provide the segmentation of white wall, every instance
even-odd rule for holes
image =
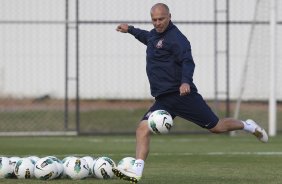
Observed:
[[[36,97],[47,93],[58,98],[64,98],[64,75],[65,70],[64,51],[64,24],[4,24],[4,20],[40,20],[63,21],[65,11],[64,0],[0,0],[0,95],[16,97]],[[120,34],[115,31],[116,24],[85,24],[80,26],[80,94],[82,98],[120,98],[129,99],[151,98],[145,70],[145,46],[140,43],[128,34]],[[193,24],[189,25],[177,24],[180,30],[187,36],[191,43],[193,55],[196,65],[194,80],[204,98],[214,98],[214,28],[212,24],[206,25]],[[80,0],[80,19],[90,21],[123,21],[127,20],[138,21],[150,21],[149,11],[151,6],[158,1],[116,0]],[[246,99],[268,99],[268,93],[269,33],[269,29],[265,25],[258,28],[253,36],[255,38],[250,49],[250,65],[247,77],[247,87],[244,97]],[[250,36],[250,25],[232,24],[230,28],[230,68],[231,98],[237,98],[243,67],[246,57],[248,41]],[[171,10],[173,21],[213,21],[214,13],[213,0],[181,0],[177,1],[167,0],[163,2],[168,4]],[[236,21],[252,21],[254,12],[255,0],[230,0],[230,19]],[[75,49],[74,30],[70,28],[70,63],[69,68],[70,76],[75,76]],[[220,71],[218,75],[220,90],[225,90],[225,57],[219,56]],[[268,20],[268,0],[262,0],[259,9],[259,20]],[[282,67],[281,54],[278,52],[277,71],[277,84],[281,84]],[[221,34],[218,41],[220,47],[224,49],[226,41],[224,33],[225,27],[220,27]],[[74,20],[75,11],[74,0],[70,0],[70,19]],[[70,81],[70,96],[75,97],[75,83]],[[135,24],[134,26],[149,30],[152,29],[152,25],[144,24]],[[282,88],[278,86],[278,98],[282,100]],[[279,41],[281,39],[281,24],[278,30]],[[226,2],[222,0],[219,5],[224,8]],[[278,18],[282,20],[281,11],[278,11]],[[224,15],[220,15],[219,19],[224,21]],[[282,9],[281,2],[277,8]],[[279,50],[282,46],[278,41]]]

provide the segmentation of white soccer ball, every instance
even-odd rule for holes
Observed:
[[[20,160],[20,157],[14,156],[9,158],[12,168],[13,172],[11,178],[17,178],[15,174],[14,173],[14,169],[18,160]]]
[[[57,176],[54,178],[61,178],[63,176],[64,170],[63,162],[59,159],[57,157],[51,156],[47,156],[50,158],[54,161],[57,167]]]
[[[127,170],[132,168],[134,164],[136,159],[132,157],[126,157],[122,159],[121,159],[117,165],[118,168],[123,170]]]
[[[38,156],[31,156],[27,157],[27,158],[31,159],[34,164],[40,159]]]
[[[56,178],[58,171],[58,169],[56,163],[52,159],[48,157],[45,157],[40,159],[36,162],[34,170],[34,174],[37,179],[46,180],[50,180]]]
[[[68,162],[71,158],[78,158],[73,156],[67,156],[69,157],[65,157],[62,161],[63,167],[63,173],[62,177],[66,177],[66,173]]]
[[[85,156],[81,158],[84,159],[85,159],[89,167],[90,173],[89,172],[89,177],[93,175],[93,170],[94,162],[94,158],[90,156]]]
[[[10,158],[4,157],[0,157],[0,178],[11,178],[13,175],[13,166],[9,159]]]
[[[86,160],[79,158],[71,158],[67,161],[66,168],[66,172],[65,170],[67,177],[68,177],[75,180],[84,179],[87,177],[88,177],[89,173],[90,172],[89,167],[86,161]]]
[[[28,158],[20,158],[22,159],[18,160],[14,169],[14,173],[18,179],[28,179],[33,177],[34,175],[34,165],[30,159]]]
[[[9,159],[11,163],[13,168],[14,168],[18,160],[20,160],[20,157],[14,156],[15,157],[10,157]]]
[[[112,171],[113,168],[117,166],[116,165],[114,161],[111,158],[107,157],[100,157],[98,158],[97,158],[93,167],[94,175],[96,178],[103,179],[108,179],[113,177],[114,175],[114,173]]]
[[[165,134],[169,133],[169,132],[173,125],[173,120],[171,116],[167,111],[163,110],[157,110],[150,114],[150,115],[148,119],[148,126],[151,132],[155,133],[156,134]]]

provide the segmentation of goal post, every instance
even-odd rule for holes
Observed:
[[[257,57],[253,50],[259,49],[257,47],[258,44],[255,35],[260,34],[260,39],[265,37],[265,41],[270,46],[266,49],[267,51],[269,64],[267,74],[264,76],[267,77],[269,82],[268,86],[265,87],[268,88],[268,101],[268,118],[267,122],[268,128],[268,132],[270,136],[275,136],[277,133],[277,98],[276,94],[277,88],[276,84],[277,70],[276,72],[277,65],[277,61],[276,57],[277,51],[277,5],[277,0],[263,1],[265,0],[257,0],[255,4],[255,8],[252,22],[249,34],[249,38],[247,48],[245,60],[243,66],[239,88],[238,96],[236,100],[236,104],[234,114],[234,118],[239,119],[240,117],[240,110],[242,101],[244,97],[244,93],[246,89],[251,88],[247,83],[250,83],[249,74],[252,67],[254,67],[251,62],[255,63],[252,57]],[[268,13],[262,12],[262,7],[266,7],[266,3],[270,3],[267,10]],[[258,26],[262,26],[258,22],[263,22],[266,31],[260,32],[262,28]],[[270,17],[264,21],[260,20],[262,15]],[[235,131],[230,133],[231,136],[235,135]],[[263,128],[267,128],[266,123]],[[255,72],[260,73],[259,70]]]
[[[276,21],[277,10],[276,6],[277,4],[276,0],[271,0],[270,3],[270,77],[269,75],[270,81],[269,79],[270,83],[269,90],[270,88],[269,99],[269,135],[271,136],[275,136],[277,131],[277,112],[276,105],[277,107],[276,90],[276,52],[277,26],[277,19]]]

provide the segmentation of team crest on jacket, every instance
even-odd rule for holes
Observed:
[[[156,48],[162,48],[163,47],[163,43],[164,39],[162,39],[164,38],[160,39],[156,45]]]

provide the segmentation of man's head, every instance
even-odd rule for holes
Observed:
[[[151,9],[151,16],[152,22],[157,32],[161,33],[165,31],[168,25],[170,20],[171,20],[171,15],[168,6],[162,3],[156,3]]]

